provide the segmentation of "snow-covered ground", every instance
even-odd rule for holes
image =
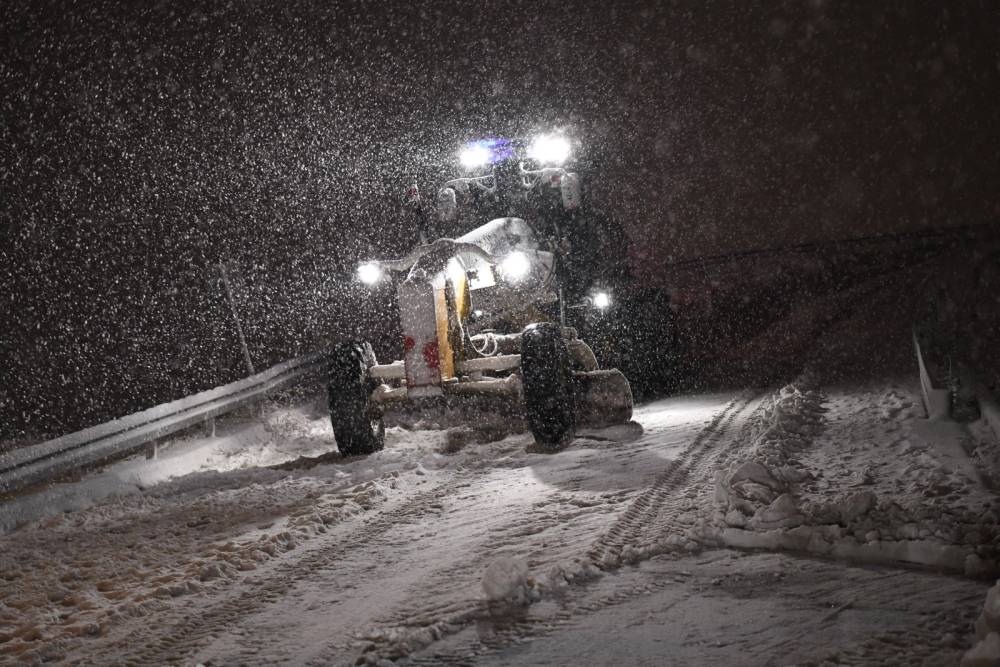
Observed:
[[[962,445],[970,433],[959,424],[916,418],[922,409],[912,391],[892,385],[886,387],[838,388],[822,391],[791,386],[782,389],[761,414],[750,446],[718,476],[717,496],[727,513],[715,521],[720,542],[741,546],[784,547],[821,554],[888,562],[905,561],[980,576],[997,571],[998,505]]]
[[[988,588],[997,563],[996,502],[965,454],[967,431],[921,419],[916,387],[906,382],[827,387],[807,380],[779,389],[673,398],[638,407],[632,424],[582,434],[567,450],[554,454],[533,453],[524,433],[490,441],[471,430],[388,432],[386,450],[366,458],[339,459],[320,398],[226,419],[214,435],[190,434],[161,449],[158,460],[129,459],[78,481],[14,499],[0,507],[0,662],[87,664],[355,664],[404,659],[419,664],[627,664],[955,663],[974,642],[973,627]]]

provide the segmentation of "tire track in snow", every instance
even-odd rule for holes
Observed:
[[[441,500],[469,484],[472,479],[489,472],[488,468],[459,470],[435,487],[408,497],[395,506],[386,508],[359,527],[345,533],[341,531],[332,532],[303,548],[299,553],[289,552],[286,558],[257,573],[262,579],[251,584],[244,582],[243,590],[206,607],[180,613],[180,620],[166,627],[161,624],[136,628],[127,639],[132,652],[119,646],[107,647],[104,658],[116,664],[135,665],[162,664],[184,664],[186,658],[240,620],[289,594],[297,585],[323,571],[334,569],[353,551],[367,548],[403,525],[416,523],[440,510]],[[88,655],[88,660],[103,662],[94,651]]]
[[[542,571],[579,552],[579,547],[552,544],[552,539],[559,535],[551,533],[588,513],[600,513],[609,511],[604,503],[598,502],[582,507],[570,503],[571,493],[550,490],[543,500],[532,502],[532,510],[541,506],[548,509],[527,516],[514,512],[500,524],[482,529],[485,540],[459,559],[442,562],[413,588],[402,603],[380,618],[365,639],[369,644],[357,660],[372,664],[400,658],[464,629],[470,625],[491,618],[493,613],[490,603],[469,592],[479,592],[483,571],[502,553],[512,548],[525,548],[525,538],[536,543],[548,532],[551,549],[542,551],[528,547],[533,552],[528,561],[533,571]],[[338,664],[332,647],[327,647],[315,664]],[[473,521],[482,508],[466,507],[462,509]],[[573,488],[578,485],[571,480],[568,485]]]
[[[594,543],[588,554],[590,561],[600,569],[610,569],[619,566],[623,561],[637,558],[635,550],[644,536],[650,536],[661,542],[668,537],[679,537],[671,534],[679,527],[675,515],[684,500],[691,500],[686,496],[679,496],[684,487],[707,481],[706,477],[711,475],[726,452],[725,441],[735,422],[744,423],[743,417],[751,406],[756,410],[760,405],[761,392],[746,391],[729,402],[694,439],[678,457],[667,462],[666,468],[657,478],[650,488],[638,496],[611,528]]]
[[[833,664],[860,665],[883,664],[952,664],[948,658],[963,646],[983,592],[975,583],[957,578],[895,570],[865,568],[816,559],[768,554],[745,557],[725,549],[704,560],[685,556],[656,561],[651,570],[627,569],[583,586],[571,587],[556,602],[557,608],[513,608],[480,618],[475,631],[412,655],[406,664],[454,666],[480,664],[553,664],[553,646],[570,645],[580,633],[602,632],[612,622],[605,611],[647,600],[645,609],[656,609],[657,621],[634,611],[623,622],[671,627],[661,638],[665,644],[703,645],[706,639],[723,639],[712,648],[732,647],[714,656],[675,658],[676,664]],[[780,609],[785,620],[742,625],[738,617],[727,622],[726,607],[745,603]],[[895,628],[880,631],[870,623],[873,615],[895,615]],[[551,637],[556,640],[539,651],[519,652],[517,647]],[[719,619],[690,641],[690,632],[707,614]],[[969,601],[961,613],[954,613],[955,600]],[[565,656],[566,663],[580,658]]]
[[[18,655],[23,662],[62,660],[87,660],[92,647],[110,643],[125,635],[136,617],[150,617],[172,607],[169,601],[181,597],[175,604],[185,604],[191,594],[213,593],[222,578],[205,583],[199,574],[207,568],[234,567],[227,557],[241,554],[228,546],[312,502],[310,492],[324,493],[330,488],[326,483],[302,485],[298,480],[274,480],[266,494],[219,484],[211,491],[198,485],[192,490],[158,491],[171,494],[173,503],[158,494],[133,494],[71,514],[57,516],[0,539],[0,567],[7,584],[0,591],[0,609],[19,609],[16,616],[0,612],[0,627],[12,622],[44,638],[30,641],[4,641],[0,636],[0,665],[8,655]],[[278,544],[277,533],[266,543],[248,539],[245,544],[265,550]]]
[[[965,644],[964,637],[972,626],[982,594],[980,586],[968,579],[904,569],[878,568],[829,560],[774,554],[776,558],[801,564],[781,577],[781,587],[772,593],[792,609],[801,606],[802,618],[779,632],[768,631],[744,637],[741,651],[753,663],[862,665],[883,664],[914,665],[954,664],[949,657]],[[758,573],[721,582],[712,588],[716,595],[730,594],[737,598],[750,597],[769,582]],[[816,647],[815,638],[829,636],[828,646]],[[830,629],[839,625],[839,632],[831,634]],[[877,625],[871,622],[876,616],[880,620]],[[968,604],[955,605],[958,600]]]
[[[440,665],[444,667],[460,667],[474,665],[477,657],[494,654],[513,645],[549,636],[592,614],[627,603],[677,585],[676,579],[665,579],[638,586],[632,586],[592,599],[584,597],[564,599],[559,610],[548,616],[528,616],[524,609],[512,609],[506,614],[493,614],[486,610],[479,617],[489,629],[457,647],[439,651],[428,651],[426,655],[414,655],[409,658],[408,665]]]
[[[389,641],[373,643],[361,658],[374,665],[384,658],[394,659],[422,649],[445,636],[459,632],[472,623],[484,623],[493,629],[486,638],[474,638],[455,650],[410,659],[415,664],[467,665],[478,653],[494,651],[529,638],[546,636],[580,615],[590,614],[676,584],[676,580],[668,579],[661,582],[651,582],[644,586],[617,590],[596,599],[589,599],[585,590],[580,595],[567,590],[560,609],[550,616],[496,617],[496,611],[483,601],[470,602],[450,616],[417,615],[416,610],[407,610],[395,615],[403,623],[389,634]],[[666,510],[679,503],[673,497],[687,480],[702,481],[709,477],[726,456],[728,448],[718,450],[717,445],[724,442],[738,420],[760,406],[761,392],[745,392],[725,405],[678,457],[669,461],[668,468],[657,477],[650,488],[638,496],[588,554],[591,564],[598,565],[593,553],[600,547],[621,553],[622,546],[632,545],[646,530],[655,530],[659,535],[673,526],[658,525],[655,520]]]
[[[380,514],[366,520],[368,524],[330,533],[256,573],[263,581],[243,581],[241,590],[221,599],[211,600],[207,608],[173,612],[173,624],[137,628],[122,656],[121,647],[112,647],[114,661],[129,664],[177,664],[202,653],[207,644],[212,646],[208,653],[223,651],[218,657],[226,664],[265,664],[275,648],[256,630],[244,634],[245,623],[253,615],[265,615],[272,609],[291,608],[300,601],[304,588],[358,572],[351,564],[362,564],[381,553],[390,553],[403,546],[404,524],[419,524],[431,516],[440,517],[445,499],[453,500],[478,479],[502,469],[527,467],[523,459],[449,472],[449,477],[430,490],[402,499],[393,507],[385,507]],[[497,543],[516,544],[526,536],[525,517],[515,513],[488,532],[488,540],[460,562],[437,563],[427,578],[412,587],[404,600],[378,624],[384,631],[384,640],[375,639],[374,648],[363,655],[367,658],[397,657],[490,617],[492,612],[484,602],[455,590],[476,586],[486,565],[496,556]],[[566,513],[582,509],[561,507],[545,512],[529,521],[540,531],[550,531],[566,521]],[[340,643],[319,647],[320,664],[339,664],[349,650],[342,634]],[[707,428],[709,434],[722,429],[747,405],[732,400]],[[581,482],[573,477],[557,496],[572,497]],[[590,540],[584,536],[572,550],[575,556],[584,553]],[[593,506],[594,513],[612,511],[606,504]],[[349,620],[363,626],[367,621],[362,616]],[[233,646],[232,635],[239,635],[239,645]],[[360,648],[357,635],[350,643]]]
[[[412,595],[410,604],[397,608],[394,613],[384,618],[378,631],[367,638],[372,642],[358,660],[377,665],[383,659],[396,659],[424,649],[441,639],[460,632],[472,624],[496,624],[495,608],[483,600],[467,600],[444,607],[428,606],[426,596]],[[487,551],[476,551],[460,563],[452,562],[429,578],[427,584],[439,580],[442,587],[463,579],[465,589],[476,585],[483,571],[496,556],[496,551],[527,535],[533,536],[563,525],[574,518],[574,513],[606,512],[613,511],[597,502],[584,507],[576,506],[570,501],[587,477],[570,477],[565,492],[548,495],[547,502],[535,502],[533,509],[564,503],[571,506],[515,517],[490,531],[492,535]],[[709,448],[726,434],[734,421],[753,401],[757,394],[746,394],[730,401],[695,438],[678,460]],[[572,550],[553,555],[548,549],[533,554],[528,563],[533,572],[543,572],[548,568],[577,558],[586,548],[587,540],[583,540]],[[528,618],[513,623],[495,638],[498,642],[516,641],[516,637],[543,631],[548,621],[536,628],[539,619]],[[643,592],[627,591],[614,593],[609,599],[623,602]],[[468,647],[458,653],[453,664],[465,664],[475,647]],[[615,451],[613,457],[633,458],[636,454],[636,448]],[[595,609],[583,608],[588,613],[612,603],[607,601],[597,601]],[[706,458],[700,465],[710,471],[715,460]],[[575,611],[559,612],[557,617],[567,621]],[[588,456],[578,462],[583,465],[594,456]],[[693,464],[688,460],[684,470],[690,469]],[[714,440],[706,441],[713,434]],[[588,562],[585,555],[581,562]]]

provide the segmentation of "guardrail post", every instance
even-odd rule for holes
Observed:
[[[950,390],[935,388],[926,367],[916,329],[913,329],[913,341],[918,363],[923,402],[928,418],[933,419],[950,419]]]
[[[235,304],[230,283],[224,265],[220,260],[219,265],[227,299],[237,331],[244,359],[249,375],[255,375],[255,370],[249,352],[240,319]]]
[[[145,451],[146,459],[149,460],[156,460],[158,457],[158,443],[154,440],[146,445]]]

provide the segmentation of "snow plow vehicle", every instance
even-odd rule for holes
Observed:
[[[372,287],[390,279],[397,289],[404,358],[389,364],[379,364],[368,341],[351,340],[335,345],[331,355],[328,382],[330,416],[338,447],[343,455],[365,454],[383,449],[386,424],[415,428],[459,424],[515,430],[530,429],[539,448],[558,449],[571,441],[578,426],[603,426],[630,421],[633,403],[629,382],[618,369],[600,369],[593,351],[566,319],[582,310],[605,311],[613,298],[605,287],[569,280],[575,226],[583,219],[580,178],[564,166],[571,145],[563,136],[546,135],[529,143],[500,139],[472,142],[461,155],[462,165],[473,174],[447,181],[438,191],[433,208],[423,204],[416,186],[409,188],[407,209],[420,229],[420,243],[402,259],[365,261],[357,269],[357,280]],[[485,215],[493,218],[461,236],[426,240],[430,226],[457,226]]]

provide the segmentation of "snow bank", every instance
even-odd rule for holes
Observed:
[[[189,499],[253,485],[273,485],[286,478],[316,477],[343,486],[362,483],[392,472],[400,472],[422,466],[428,470],[441,467],[452,432],[409,433],[396,428],[387,431],[389,444],[386,450],[364,460],[343,462],[339,458],[325,405],[316,406],[311,401],[301,405],[287,406],[267,405],[264,413],[234,414],[219,420],[215,435],[193,431],[161,443],[157,458],[149,460],[140,455],[114,463],[73,483],[56,484],[34,493],[22,495],[0,505],[0,537],[35,522],[103,505],[103,513],[138,502],[138,498]],[[328,462],[321,465],[308,465],[319,461]]]
[[[528,565],[523,559],[511,557],[502,557],[491,564],[486,570],[481,582],[487,600],[492,602],[507,601],[522,602],[527,600],[528,582]]]
[[[994,428],[1000,429],[1000,419],[997,420],[997,427],[992,427],[985,417],[969,425],[970,431],[972,452],[971,457],[984,479],[994,488],[1000,488],[1000,437],[994,432]]]
[[[602,573],[593,563],[586,559],[575,559],[557,562],[549,566],[546,572],[540,576],[530,573],[527,563],[522,559],[510,557],[501,557],[492,563],[485,572],[481,583],[487,601],[493,603],[497,602],[521,604],[536,602],[545,596],[600,577]]]
[[[988,591],[985,601],[984,606],[974,626],[977,643],[962,658],[961,667],[994,667],[1000,664],[1000,581]]]
[[[786,549],[880,563],[905,562],[925,565],[982,577],[998,570],[996,498],[969,473],[968,460],[960,461],[953,442],[935,444],[917,415],[919,402],[905,390],[894,388],[869,393],[849,392],[830,400],[806,381],[781,388],[755,418],[749,438],[726,468],[717,473],[715,490],[716,512],[700,539],[704,542],[744,548]]]
[[[758,530],[794,527],[806,522],[806,518],[797,498],[792,492],[797,484],[811,475],[796,462],[795,454],[808,446],[813,435],[822,428],[822,395],[814,390],[803,390],[794,385],[788,385],[780,390],[754,419],[751,443],[742,456],[716,475],[716,501],[724,507],[724,520],[727,525]]]

